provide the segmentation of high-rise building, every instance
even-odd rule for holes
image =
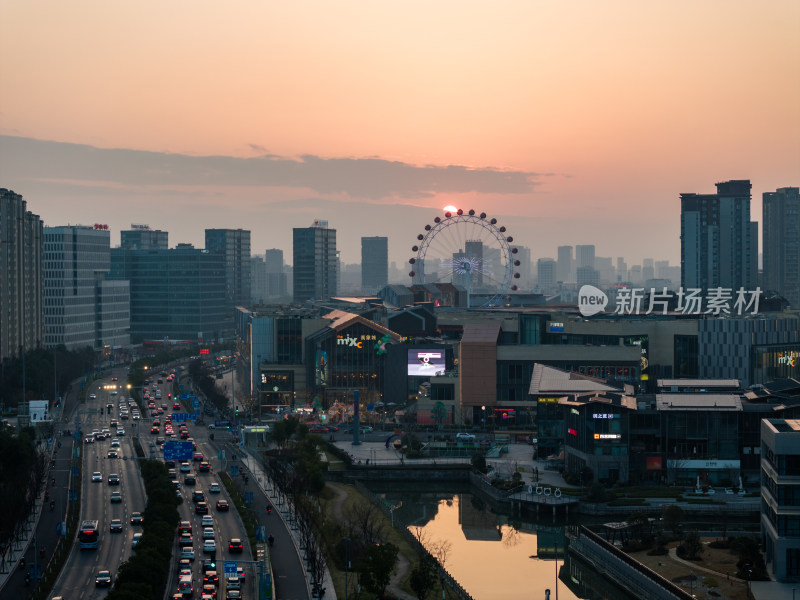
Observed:
[[[618,282],[627,281],[628,279],[628,267],[626,262],[623,257],[618,257],[616,264],[616,279]]]
[[[134,250],[123,248],[111,248],[111,270],[109,278],[130,281],[130,299],[131,339],[135,344],[147,340],[217,341],[231,338],[233,334],[233,306],[227,295],[225,255],[195,248],[189,244],[179,244],[176,248],[164,250]]]
[[[576,245],[576,267],[588,267],[595,268],[595,245]]]
[[[39,216],[26,210],[27,203],[22,196],[4,188],[0,188],[0,360],[17,357],[23,352],[41,347],[44,341],[43,312],[43,223]]]
[[[151,230],[148,224],[132,224],[130,230],[124,230],[120,232],[121,236],[121,247],[125,248],[145,250],[148,249],[159,249],[166,250],[168,247],[168,232],[160,230]]]
[[[719,287],[737,290],[741,288],[752,289],[757,281],[757,239],[753,240],[753,229],[750,217],[751,184],[749,180],[733,180],[716,184],[717,194],[684,193],[680,195],[681,203],[681,285],[685,288],[696,288],[707,290]]]
[[[655,270],[654,259],[650,258],[644,258],[642,266],[642,279],[645,281],[653,279],[656,277]]]
[[[205,229],[205,245],[207,251],[222,254],[225,258],[227,296],[233,306],[248,306],[251,302],[251,296],[250,231],[241,229]]]
[[[295,303],[313,299],[326,299],[337,294],[338,286],[338,262],[336,246],[336,230],[328,227],[328,222],[324,220],[315,220],[311,227],[293,229],[293,295]]]
[[[105,225],[88,226],[60,226],[44,228],[44,316],[45,344],[48,348],[63,345],[69,350],[84,348],[100,349],[106,346],[122,346],[130,344],[130,305],[129,282],[124,280],[106,280],[110,267],[110,233]]]
[[[541,258],[537,260],[537,275],[538,287],[542,294],[547,294],[552,293],[556,287],[556,283],[557,263],[551,258]]]
[[[487,259],[484,255],[484,246],[482,241],[478,240],[469,240],[465,242],[464,254],[471,262],[477,266],[475,270],[471,272],[471,281],[472,289],[482,288],[483,284],[483,275],[484,271],[488,271],[496,265],[486,263]]]
[[[559,246],[557,250],[557,280],[563,282],[569,282],[572,278],[573,249],[572,246]]]
[[[763,278],[766,289],[780,293],[789,301],[793,308],[800,308],[800,188],[796,187],[779,188],[774,192],[763,193],[763,227],[762,231],[763,257]]]
[[[282,249],[267,249],[265,255],[265,263],[267,282],[267,297],[274,300],[286,298],[289,294],[287,284],[288,282]]]
[[[362,294],[374,294],[388,284],[388,237],[361,237],[361,286]]]

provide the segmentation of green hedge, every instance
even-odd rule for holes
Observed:
[[[229,494],[233,503],[236,508],[245,527],[250,543],[251,553],[256,547],[256,532],[257,522],[252,512],[245,503],[243,496],[227,473],[219,472],[218,475]]]

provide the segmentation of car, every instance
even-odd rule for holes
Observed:
[[[150,431],[152,435],[153,434],[157,434],[160,433],[160,428],[157,426],[152,426]]]
[[[184,478],[184,484],[188,486],[192,486],[196,484],[196,480],[195,476],[191,474],[187,474]]]
[[[243,553],[243,544],[241,539],[237,538],[232,538],[229,543],[229,553]]]
[[[107,458],[110,459],[114,459],[119,458],[119,453],[116,449],[112,449],[107,452]]]
[[[311,427],[309,431],[312,433],[326,433],[330,432],[330,428],[326,426],[322,425],[315,425]]]
[[[204,585],[206,584],[210,584],[216,587],[219,583],[219,577],[217,572],[214,568],[210,568],[212,569],[205,570],[203,576],[203,581]]]
[[[192,492],[192,499],[194,502],[198,502],[205,501],[206,499],[204,493],[200,490],[196,490]]]
[[[475,439],[475,435],[465,432],[460,432],[456,434],[456,439],[457,441],[466,442],[473,442]]]
[[[125,431],[124,428],[120,427],[119,426],[116,430],[116,435],[120,436],[124,436],[125,435]]]
[[[226,590],[230,591],[231,590],[237,590],[241,589],[241,581],[239,577],[234,575],[228,578],[226,582]]]
[[[179,542],[179,547],[185,547],[189,546],[189,547],[193,546],[193,539],[190,533],[185,532],[180,535]]]
[[[202,561],[201,570],[203,574],[210,572],[216,572],[216,562],[211,559],[207,559]]]
[[[115,518],[110,521],[109,530],[112,533],[119,533],[123,531],[123,524],[121,519]]]
[[[201,519],[201,526],[204,527],[213,527],[214,523],[213,517],[212,516],[207,514],[208,515],[203,515]]]
[[[205,461],[204,461],[200,463],[198,470],[200,472],[210,472],[211,468],[209,463]]]
[[[138,512],[132,512],[131,514],[130,521],[131,525],[142,525],[143,521],[143,517],[141,513],[141,512],[136,511]]]
[[[91,477],[92,482],[102,482],[103,478],[102,473],[98,472],[94,472],[92,475],[92,479]]]
[[[245,582],[246,575],[243,567],[237,567],[237,575],[241,582]]]
[[[202,501],[201,502],[197,502],[195,506],[195,513],[198,514],[202,515],[204,514],[208,514],[208,506],[206,502]]]
[[[118,448],[120,447],[120,443],[119,439],[115,438],[111,440],[110,447],[113,448]]]
[[[230,600],[241,600],[242,596],[240,590],[230,589],[226,594],[227,599]]]
[[[180,472],[185,473],[187,473],[191,472],[191,467],[189,463],[187,462],[182,462],[180,465]]]
[[[229,505],[228,501],[224,499],[221,499],[217,501],[216,506],[217,511],[221,511],[220,512],[229,510]]]
[[[140,532],[136,532],[135,534],[134,532],[131,542],[131,547],[135,549],[141,539],[143,534]]]
[[[184,533],[188,533],[191,534],[192,532],[192,526],[191,522],[187,520],[184,520],[180,522],[178,530],[179,530],[179,535]]]
[[[203,453],[195,452],[193,455],[193,461],[198,462],[202,462],[204,459]]]
[[[121,503],[122,501],[122,497],[121,492],[117,491],[115,491],[111,493],[110,498],[110,502],[113,503]]]
[[[203,543],[203,553],[206,554],[212,554],[212,555],[216,553],[216,545],[215,540],[205,540]]]
[[[214,531],[212,527],[204,527],[203,530],[202,536],[204,540],[207,539],[214,539],[215,535]]]
[[[117,473],[113,473],[108,476],[108,485],[119,485],[120,483],[120,477]]]
[[[206,598],[210,600],[215,600],[217,597],[216,586],[209,584],[204,584],[201,591],[201,599]]]
[[[221,489],[219,483],[215,482],[212,482],[209,486],[209,493],[220,493]]]
[[[178,562],[180,571],[182,571],[185,569],[190,569],[191,571],[192,566],[192,562],[188,559],[180,558]]]
[[[185,560],[194,561],[195,559],[195,553],[193,547],[182,547],[180,553],[179,558],[182,560],[187,559]]]
[[[97,587],[110,587],[112,582],[111,572],[107,570],[100,570],[97,575],[95,582]]]
[[[87,436],[84,440],[85,445],[86,444],[90,444],[94,443],[95,439],[91,436]]]

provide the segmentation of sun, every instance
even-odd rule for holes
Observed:
[[[442,209],[446,212],[453,212],[451,213],[457,212],[458,208],[452,205],[447,205],[449,206],[446,206]]]

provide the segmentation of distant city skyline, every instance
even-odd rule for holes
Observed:
[[[202,248],[205,228],[250,229],[253,253],[280,247],[289,257],[293,230],[324,218],[336,229],[343,263],[359,262],[361,237],[387,236],[390,261],[402,264],[422,227],[449,205],[486,212],[506,225],[518,244],[531,249],[531,260],[557,256],[558,245],[596,245],[597,255],[637,262],[643,257],[680,262],[680,193],[709,191],[720,181],[748,179],[753,183],[751,219],[761,223],[761,194],[799,183],[800,175],[800,57],[794,41],[800,6],[795,0],[775,0],[767,7],[741,0],[676,3],[665,0],[556,3],[379,3],[355,0],[345,6],[314,0],[297,5],[247,1],[232,7],[200,2],[186,10],[147,0],[129,6],[86,1],[80,8],[48,0],[38,3],[6,2],[0,14],[0,53],[15,60],[0,62],[0,85],[4,91],[0,124],[0,186],[22,195],[47,226],[104,223],[115,233],[141,222],[170,233],[171,246],[186,242]]]

